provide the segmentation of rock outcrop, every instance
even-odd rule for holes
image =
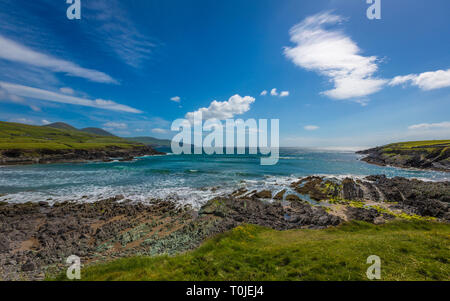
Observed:
[[[361,159],[368,163],[385,166],[388,165],[405,168],[411,168],[428,169],[440,171],[450,171],[450,141],[437,143],[428,145],[424,143],[416,143],[417,147],[412,143],[405,143],[393,144],[362,151],[357,153],[366,156]]]
[[[188,206],[181,206],[173,201],[150,199],[144,204],[130,201],[121,195],[94,203],[71,202],[57,203],[52,206],[46,202],[18,204],[0,203],[0,280],[17,280],[21,279],[36,280],[43,279],[46,273],[54,274],[65,270],[65,259],[71,255],[78,255],[85,265],[133,255],[143,255],[174,254],[192,249],[198,246],[207,238],[245,223],[258,225],[278,230],[299,229],[320,229],[338,225],[344,221],[357,220],[380,224],[396,218],[409,218],[450,222],[450,182],[425,182],[413,179],[393,178],[378,175],[359,179],[347,178],[343,180],[321,177],[309,177],[300,179],[277,193],[268,190],[250,192],[242,188],[231,194],[211,199],[198,210]],[[302,199],[307,195],[318,203],[313,205]]]
[[[150,147],[142,145],[131,145],[128,147],[122,147],[113,146],[97,149],[64,149],[56,150],[44,149],[34,150],[12,149],[0,151],[0,165],[11,165],[34,164],[67,163],[72,163],[92,161],[110,161],[115,158],[131,160],[135,157],[149,155],[162,155],[163,153],[157,151]]]

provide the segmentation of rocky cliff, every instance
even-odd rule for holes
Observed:
[[[378,147],[363,151],[358,152],[358,154],[367,155],[362,160],[368,163],[380,165],[384,166],[387,165],[406,168],[412,168],[429,169],[441,171],[450,171],[450,140],[443,140],[439,141],[427,141],[413,142],[399,143]]]

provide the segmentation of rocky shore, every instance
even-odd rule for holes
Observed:
[[[66,163],[75,163],[93,161],[110,161],[117,158],[124,161],[132,160],[135,157],[150,155],[163,155],[164,153],[159,152],[150,147],[142,145],[131,145],[125,148],[123,147],[111,146],[99,149],[45,149],[35,150],[13,149],[0,151],[0,165],[14,165],[37,164]]]
[[[450,145],[447,141],[447,143],[428,145],[422,145],[412,146],[407,143],[402,144],[402,143],[378,147],[358,152],[357,154],[365,155],[361,160],[369,163],[383,166],[387,165],[404,168],[412,168],[425,169],[450,172]]]
[[[133,202],[121,196],[92,203],[71,202],[57,203],[51,206],[47,202],[19,204],[0,203],[0,280],[41,280],[50,275],[63,271],[66,267],[65,260],[69,255],[81,256],[82,264],[87,265],[133,255],[144,255],[175,254],[196,248],[207,238],[245,223],[255,224],[281,230],[306,228],[319,229],[338,225],[345,221],[360,220],[378,224],[397,218],[425,220],[450,223],[450,182],[426,182],[401,178],[390,179],[383,176],[371,176],[363,179],[343,179],[312,177],[300,178],[287,188],[280,187],[280,191],[248,191],[243,188],[232,194],[212,199],[198,210],[188,206],[180,206],[172,201],[151,199],[145,204]],[[305,199],[317,201],[315,206]]]

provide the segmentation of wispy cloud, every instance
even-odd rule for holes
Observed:
[[[393,86],[405,84],[410,83],[410,84],[418,87],[423,90],[432,90],[441,88],[450,87],[450,69],[446,70],[441,70],[426,72],[419,74],[411,74],[404,76],[398,76],[390,81],[389,85]]]
[[[84,98],[77,97],[58,93],[46,90],[20,85],[4,82],[0,82],[0,92],[2,91],[6,94],[18,97],[22,97],[36,99],[53,102],[91,107],[99,109],[108,110],[131,113],[142,113],[142,111],[136,109],[125,105],[120,104],[110,100],[105,100],[101,99],[91,100]]]
[[[179,96],[174,96],[176,97],[172,97],[170,100],[178,103],[182,100],[181,99]]]
[[[260,96],[265,96],[269,93],[268,92],[267,90],[263,90],[260,94]]]
[[[273,88],[270,93],[272,96],[278,96],[278,93],[276,88]]]
[[[118,82],[105,73],[95,70],[81,67],[74,63],[64,60],[56,58],[51,56],[31,49],[25,46],[0,35],[0,59],[33,66],[48,69],[54,72],[60,72],[70,76],[85,78],[91,81],[105,83],[116,83]]]
[[[108,122],[102,125],[104,126],[104,127],[109,129],[110,128],[115,129],[119,129],[124,130],[128,128],[128,125],[125,123],[112,122]]]
[[[110,51],[117,56],[128,65],[138,68],[145,61],[149,59],[156,45],[154,41],[141,32],[136,26],[132,20],[132,16],[128,15],[127,11],[119,1],[115,0],[99,0],[97,1],[88,1],[84,4],[85,8],[83,16],[86,20],[85,27],[87,33],[91,34],[93,39],[98,40],[102,45],[106,51]]]
[[[59,89],[60,92],[64,94],[73,95],[75,92],[72,88],[68,87],[63,87]]]
[[[236,115],[242,114],[250,110],[250,106],[255,100],[255,98],[248,96],[241,97],[241,96],[237,94],[231,97],[230,97],[228,101],[219,102],[215,100],[212,102],[208,108],[201,108],[195,112],[186,113],[186,119],[193,120],[195,113],[201,112],[203,119],[211,119],[215,118],[221,120],[232,118]]]
[[[313,125],[308,125],[304,127],[305,130],[310,131],[314,131],[319,129],[319,126]]]
[[[158,128],[154,128],[153,130],[152,128],[152,132],[158,134],[164,134],[168,133],[168,131],[164,129]]]
[[[286,47],[284,51],[285,56],[298,66],[316,72],[329,78],[334,85],[334,89],[323,92],[324,95],[339,100],[360,98],[365,97],[378,91],[386,84],[386,80],[373,77],[378,68],[377,63],[377,56],[371,56],[367,57],[361,55],[361,50],[353,40],[341,31],[325,28],[340,23],[345,20],[340,16],[326,12],[314,15],[307,18],[302,22],[294,26],[290,31],[291,41],[297,46],[291,47]]]
[[[424,123],[412,125],[407,128],[410,130],[422,130],[441,129],[450,129],[450,122],[448,121],[444,122],[436,123]]]
[[[290,95],[289,91],[283,91],[280,93],[280,97],[286,97]]]

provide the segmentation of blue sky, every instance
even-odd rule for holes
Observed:
[[[233,0],[153,1],[81,0],[81,20],[68,20],[66,14],[67,4],[62,0],[0,0],[0,120],[42,125],[48,122],[63,121],[78,127],[101,127],[121,136],[151,136],[169,139],[174,133],[169,131],[172,121],[203,108],[212,118],[280,118],[280,141],[282,146],[327,147],[366,147],[395,141],[450,138],[450,3],[446,0],[381,0],[382,20],[369,20],[366,16],[367,5],[365,0],[317,0],[313,1],[283,0]]]

